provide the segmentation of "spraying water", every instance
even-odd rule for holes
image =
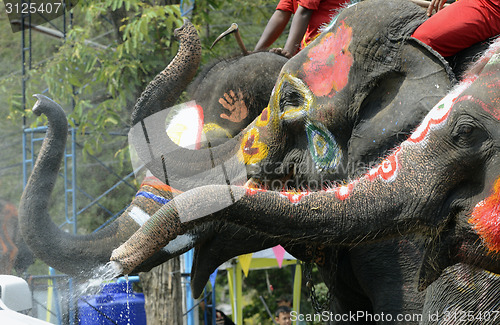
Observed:
[[[90,279],[83,283],[78,286],[75,295],[80,296],[82,295],[97,294],[100,290],[102,284],[111,282],[112,281],[121,274],[121,268],[118,263],[114,262],[109,262],[95,269]]]

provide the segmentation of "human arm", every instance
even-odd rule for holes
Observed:
[[[427,9],[427,15],[430,16],[432,15],[432,12],[435,8],[436,12],[447,6],[446,0],[434,0],[430,1],[424,0],[411,0],[411,1],[420,6]]]
[[[264,50],[274,43],[278,37],[282,34],[292,14],[291,12],[282,10],[276,10],[270,19],[254,50],[257,51]]]
[[[308,26],[313,10],[303,7],[299,5],[294,15],[290,29],[289,35],[287,41],[283,50],[284,54],[289,57],[293,56],[297,51],[303,38]]]
[[[431,0],[429,5],[427,9],[427,15],[430,16],[432,15],[433,10],[435,10],[437,12],[443,8],[445,6],[446,0]]]

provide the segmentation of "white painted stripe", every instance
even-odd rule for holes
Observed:
[[[132,209],[129,213],[129,217],[130,217],[140,226],[142,226],[150,217],[150,215],[149,215],[140,208],[136,206],[132,208]]]
[[[173,240],[168,243],[163,249],[166,252],[170,254],[174,254],[175,253],[186,249],[187,248],[192,248],[194,244],[195,240],[194,236],[188,234],[184,234],[178,236]]]

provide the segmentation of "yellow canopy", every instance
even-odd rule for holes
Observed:
[[[272,249],[268,249],[257,252],[243,255],[237,258],[232,259],[218,268],[227,270],[229,288],[229,292],[231,297],[232,317],[233,321],[238,325],[243,324],[243,318],[242,311],[243,307],[242,300],[242,279],[243,269],[246,269],[246,274],[250,270],[273,268],[278,268],[279,266]],[[294,280],[293,295],[293,310],[299,312],[300,308],[300,300],[302,280],[301,264],[291,255],[286,253],[282,263],[282,267],[289,265],[296,265]]]

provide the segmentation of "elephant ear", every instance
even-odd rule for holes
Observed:
[[[349,165],[361,162],[368,163],[376,160],[381,157],[397,143],[404,141],[410,133],[437,102],[446,95],[455,79],[450,67],[442,57],[426,45],[415,39],[409,38],[393,50],[399,52],[392,57],[399,61],[389,70],[378,76],[368,94],[361,103],[358,120],[356,121],[348,147],[349,154],[348,161]]]

